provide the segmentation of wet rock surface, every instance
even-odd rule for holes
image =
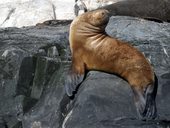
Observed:
[[[166,128],[170,127],[170,73],[170,61],[169,57],[170,53],[170,47],[169,43],[170,37],[170,23],[158,23],[130,17],[121,17],[117,16],[111,18],[106,30],[109,35],[126,41],[130,41],[130,43],[141,50],[151,62],[158,77],[159,83],[157,98],[157,103],[159,119],[152,121],[139,121],[133,101],[133,94],[127,82],[115,75],[100,72],[92,71],[89,72],[85,80],[80,86],[77,93],[73,99],[69,99],[65,94],[64,87],[64,79],[70,64],[70,53],[68,41],[69,24],[50,26],[46,25],[21,28],[10,28],[0,29],[0,127],[5,128],[56,128],[109,128],[126,127],[143,128],[147,127],[152,128]]]

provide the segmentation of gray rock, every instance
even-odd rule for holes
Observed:
[[[58,62],[64,61],[68,61],[70,57],[68,53],[68,30],[69,26],[70,25],[66,24],[62,26],[61,25],[54,27],[44,26],[38,27],[16,28],[8,28],[0,29],[0,90],[0,125],[4,123],[4,126],[13,128],[17,126],[17,127],[21,126],[21,121],[23,118],[24,113],[28,112],[37,102],[41,96],[46,87],[48,88],[47,84],[50,80],[52,75],[58,68]],[[42,63],[44,66],[43,68]]]
[[[38,99],[39,99],[42,94],[43,90],[47,84],[49,82],[50,78],[54,72],[59,66],[57,63],[57,62],[54,61],[55,59],[52,60],[48,58],[42,57],[37,57],[36,67],[35,76],[34,75],[31,91],[32,89],[31,94],[31,98]]]
[[[64,79],[65,74],[63,72],[65,71],[64,68],[65,63],[60,63],[59,66],[60,66],[59,70],[56,70],[54,74],[52,76],[47,86],[49,87],[45,89],[45,90],[41,96],[40,100],[37,103],[29,112],[25,114],[22,123],[23,121],[23,127],[26,128],[34,127],[37,128],[48,128],[46,127],[55,128],[60,128],[62,124],[63,117],[62,113],[63,109],[65,109],[66,106],[62,107],[61,104],[62,100],[63,101],[67,103],[67,100],[69,100],[68,96],[65,101],[65,98],[64,100],[65,94],[65,92],[63,87]]]
[[[158,104],[159,119],[154,121],[140,121],[137,116],[136,109],[134,105],[133,98],[133,94],[131,89],[128,83],[119,77],[112,74],[108,74],[99,72],[92,71],[87,74],[86,78],[84,81],[80,86],[77,94],[74,99],[72,103],[72,108],[69,112],[65,118],[63,122],[62,128],[88,128],[86,127],[95,128],[115,128],[119,127],[132,128],[147,128],[145,127],[154,128],[169,127],[170,125],[169,116],[170,114],[168,109],[169,105],[168,100],[169,102],[169,96],[159,95],[157,102]],[[161,98],[164,102],[163,104],[159,104],[160,100]]]
[[[74,8],[75,0],[51,0],[38,0],[34,1],[30,0],[16,0],[12,1],[8,0],[1,0],[0,3],[0,16],[1,14],[0,21],[0,27],[15,27],[32,26],[40,22],[42,22],[48,20],[52,20],[59,19],[57,20],[66,19],[64,20],[72,19],[75,17],[74,12]]]
[[[170,51],[169,39],[170,35],[170,24],[166,23],[156,23],[152,21],[141,20],[137,18],[116,16],[111,18],[106,30],[111,36],[130,42],[134,46],[139,48],[146,56],[152,64],[158,77],[159,85],[157,99],[157,104],[159,116],[159,120],[146,122],[138,120],[135,107],[133,101],[133,94],[127,82],[112,74],[90,71],[84,81],[80,86],[77,93],[73,99],[68,98],[65,94],[64,89],[64,79],[70,64],[71,57],[68,42],[68,37],[69,25],[55,25],[55,27],[49,27],[48,25],[42,26],[20,28],[10,28],[0,29],[0,111],[0,127],[7,127],[16,128],[14,127],[33,128],[86,128],[113,128],[122,127],[141,128],[148,127],[153,128],[170,127],[170,112],[169,108],[170,86],[170,63],[169,59]]]
[[[117,121],[128,118],[136,118],[136,111],[134,105],[132,95],[133,97],[133,93],[131,91],[130,87],[127,82],[126,82],[122,79],[113,75],[104,73],[96,72],[91,71],[86,78],[84,82],[83,82],[78,90],[78,94],[76,95],[73,107],[69,113],[67,118],[65,118],[65,123],[63,124],[63,128],[70,128],[70,126],[74,128],[86,128],[88,127],[93,128],[97,127],[100,128],[113,127],[117,126],[118,128]]]
[[[34,57],[27,57],[23,58],[23,59],[19,69],[19,75],[18,77],[20,78],[18,78],[16,91],[17,95],[22,95],[29,96],[31,92],[31,88],[35,72],[35,68],[36,68],[35,64],[36,62],[36,58]]]

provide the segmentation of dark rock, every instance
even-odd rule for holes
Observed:
[[[35,73],[36,59],[35,57],[25,57],[22,61],[21,66],[20,64],[19,74],[19,78],[17,84],[17,91],[16,89],[17,95],[22,95],[29,96],[31,94],[31,90],[33,82],[34,74]]]
[[[163,79],[167,79],[167,81],[170,77],[170,73],[165,73],[167,74],[164,74],[160,77]]]
[[[51,60],[53,59],[42,57],[38,57],[37,60],[36,67],[35,76],[33,80],[33,85],[31,91],[32,89],[31,94],[31,98],[39,99],[42,94],[43,90],[49,81],[51,77],[54,72],[59,67],[57,63],[54,60],[56,59]]]
[[[47,56],[50,57],[55,58],[59,56],[58,50],[57,50],[56,46],[54,46],[48,49],[48,51]]]
[[[43,23],[38,23],[35,25],[41,27],[46,26],[57,26],[61,25],[59,26],[68,25],[73,21],[71,20],[46,20],[48,21],[44,21]]]
[[[9,128],[7,127],[12,128],[22,128],[22,124],[19,120],[18,122],[18,119],[11,116],[5,116],[4,118],[6,123],[6,127]]]
[[[5,48],[0,49],[1,53],[0,60],[0,71],[1,69],[0,76],[0,115],[2,119],[3,119],[6,126],[12,127],[20,121],[13,123],[14,122],[22,116],[22,103],[24,99],[24,96],[20,95],[21,96],[16,96],[17,84],[19,71],[20,65],[22,61],[23,58],[28,55],[26,51],[23,50],[16,46],[10,46],[10,45]],[[10,117],[10,119],[6,118],[3,117]],[[12,119],[12,124],[8,121],[11,121]]]
[[[0,126],[1,128],[5,128],[6,126],[5,122],[2,116],[0,116]]]
[[[69,98],[67,96],[64,100],[65,94],[65,92],[63,87],[65,72],[64,74],[65,70],[64,65],[68,65],[65,63],[59,63],[60,67],[58,71],[57,69],[54,74],[52,76],[49,83],[48,84],[49,88],[46,89],[40,99],[34,107],[27,113],[25,115],[23,119],[23,127],[26,128],[35,127],[48,128],[46,127],[55,128],[60,128],[62,124],[63,117],[62,113],[64,110],[68,102]],[[64,108],[63,105],[61,108],[61,102],[67,102],[64,104]]]
[[[43,26],[19,28],[10,28],[0,29],[0,95],[0,127],[9,127],[13,128],[17,127],[30,128],[59,128],[63,127],[68,128],[114,128],[121,127],[142,128],[146,127],[153,128],[170,127],[170,112],[169,108],[170,86],[170,62],[169,58],[170,52],[170,47],[169,43],[170,37],[170,24],[166,23],[158,23],[151,21],[142,20],[137,18],[116,16],[111,18],[106,30],[111,36],[127,41],[142,51],[150,61],[152,64],[158,77],[159,85],[157,97],[157,103],[159,118],[158,120],[145,122],[137,119],[136,109],[133,102],[133,94],[127,82],[115,75],[93,71],[89,72],[84,82],[80,86],[77,93],[73,99],[69,99],[65,94],[64,89],[64,78],[70,65],[71,57],[68,42],[68,37],[69,25],[64,26],[60,25],[55,27]]]
[[[50,80],[53,73],[59,68],[57,62],[63,60],[67,61],[70,57],[68,53],[68,31],[69,25],[61,26],[62,25],[54,27],[42,27],[40,28],[36,27],[14,28],[4,28],[0,29],[0,90],[0,126],[5,127],[15,128],[15,127],[19,128],[24,114],[28,112],[37,102],[43,93],[43,91],[48,88],[47,84]],[[40,86],[39,91],[36,87]],[[36,95],[35,92],[39,92]]]
[[[86,127],[95,128],[95,127],[102,128],[108,127],[119,126],[113,123],[117,121],[126,118],[136,118],[136,111],[134,105],[132,95],[133,97],[133,93],[131,91],[130,87],[127,82],[126,82],[122,79],[113,75],[105,74],[107,73],[93,72],[91,71],[88,75],[88,76],[80,87],[77,94],[76,95],[74,103],[73,108],[69,113],[64,122],[63,127],[68,128],[72,127],[73,128],[88,128]]]
[[[23,114],[28,112],[37,102],[39,100],[29,97],[24,97],[24,99],[22,103],[23,107]]]
[[[114,75],[99,72],[95,72],[91,71],[88,75],[84,82],[80,86],[72,105],[70,106],[74,106],[72,108],[67,115],[63,123],[62,128],[88,128],[86,127],[95,128],[115,128],[119,127],[136,128],[143,128],[147,127],[152,128],[169,127],[170,125],[170,121],[164,119],[169,119],[169,115],[170,113],[168,109],[169,105],[167,102],[169,101],[169,95],[167,96],[163,95],[159,95],[159,97],[157,101],[158,104],[159,120],[151,121],[140,121],[137,116],[136,111],[133,100],[133,94],[131,89],[130,88],[129,84],[122,79]],[[159,104],[160,100],[161,99],[162,104]],[[164,98],[162,100],[162,97],[166,97]]]

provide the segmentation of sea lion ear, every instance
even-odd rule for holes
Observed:
[[[70,70],[67,75],[66,77],[65,84],[65,89],[66,93],[69,97],[73,96],[77,89],[79,85],[83,80],[84,78],[84,74],[79,74],[74,71],[70,69]]]

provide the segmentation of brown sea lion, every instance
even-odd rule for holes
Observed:
[[[137,111],[142,119],[152,119],[156,118],[157,114],[155,99],[157,91],[157,80],[154,74],[154,72],[150,64],[143,54],[135,48],[129,44],[125,42],[115,39],[111,37],[105,32],[105,28],[109,20],[109,14],[107,10],[97,10],[89,12],[83,14],[74,19],[70,27],[70,34],[69,38],[72,57],[72,63],[71,68],[68,74],[65,82],[65,86],[66,92],[68,96],[73,96],[79,84],[83,81],[86,71],[92,70],[105,71],[103,72],[113,73],[118,75],[122,77],[129,82],[134,93],[134,98],[135,104],[137,108]]]

